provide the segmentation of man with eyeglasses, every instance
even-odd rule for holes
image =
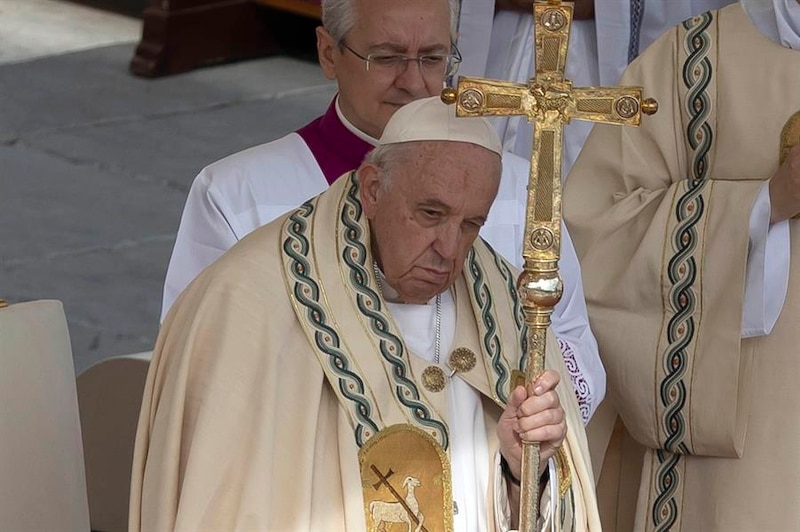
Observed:
[[[326,77],[337,82],[338,93],[324,114],[302,128],[275,141],[234,154],[203,169],[193,183],[185,207],[165,282],[162,311],[162,322],[177,297],[195,276],[245,235],[324,190],[345,172],[358,167],[366,153],[374,146],[390,116],[401,106],[417,99],[439,94],[446,76],[456,70],[460,58],[454,48],[459,0],[414,0],[400,3],[387,0],[322,0],[323,25],[317,29],[317,46],[320,65]]]
[[[342,174],[358,167],[366,153],[376,145],[386,123],[398,108],[412,101],[439,94],[447,77],[455,73],[462,58],[455,45],[459,0],[322,0],[323,25],[317,29],[318,58],[325,76],[337,82],[339,92],[324,115],[297,131],[275,141],[240,152],[204,168],[194,182],[188,196],[166,278],[162,310],[162,322],[176,298],[197,275],[244,236],[326,189]],[[580,280],[580,270],[568,234],[564,233],[561,266],[565,292],[551,319],[578,397],[584,422],[589,419],[605,395],[605,375],[589,325]],[[498,195],[481,235],[502,255],[520,264],[529,161],[508,153],[503,156],[503,177]]]

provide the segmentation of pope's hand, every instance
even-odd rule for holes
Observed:
[[[558,372],[548,369],[534,382],[534,393],[529,396],[524,386],[519,386],[514,389],[497,427],[501,453],[507,462],[513,475],[519,480],[521,473],[522,447],[523,441],[540,443],[540,475],[545,470],[548,459],[553,456],[562,443],[567,433],[565,414],[555,389],[560,380]]]
[[[771,224],[792,218],[800,212],[800,143],[791,149],[787,158],[771,179],[769,185],[769,191],[771,206]]]

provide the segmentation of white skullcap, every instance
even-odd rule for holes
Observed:
[[[415,141],[438,140],[472,143],[485,148],[502,156],[502,147],[497,132],[486,119],[479,117],[455,117],[455,105],[448,105],[441,101],[439,95],[414,101],[402,107],[394,113],[388,122],[379,141],[379,145],[394,144]]]

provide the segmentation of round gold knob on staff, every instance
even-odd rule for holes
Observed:
[[[641,105],[641,109],[644,114],[649,115],[653,115],[657,112],[659,107],[658,103],[655,99],[651,98],[646,98],[648,99],[643,100]]]
[[[452,105],[456,103],[457,97],[457,93],[456,89],[448,87],[443,89],[440,95],[442,102],[448,105]]]

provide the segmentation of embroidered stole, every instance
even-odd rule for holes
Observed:
[[[701,313],[701,278],[697,273],[703,269],[703,255],[697,251],[703,249],[706,233],[707,196],[711,193],[713,182],[710,178],[716,154],[716,81],[718,30],[717,12],[706,12],[684,22],[677,27],[681,78],[678,87],[687,158],[686,164],[687,178],[680,183],[673,199],[673,218],[667,231],[673,257],[663,272],[662,286],[666,287],[664,306],[669,310],[663,324],[659,349],[663,356],[659,399],[657,406],[661,421],[658,425],[663,448],[651,453],[652,467],[648,530],[678,530],[680,526],[679,510],[682,505],[686,460],[682,457],[693,452],[687,410],[687,380],[691,380],[697,347],[697,321]]]
[[[450,489],[449,440],[446,391],[431,393],[420,384],[423,370],[432,364],[409,351],[380,293],[373,269],[368,224],[361,207],[355,171],[337,180],[328,191],[308,201],[287,218],[282,231],[282,259],[286,286],[298,318],[327,379],[349,417],[360,452],[366,520],[374,530],[383,522],[402,522],[432,530],[452,529],[452,498]],[[477,354],[478,363],[470,370],[458,375],[502,408],[507,401],[512,370],[525,367],[520,346],[525,333],[515,286],[516,278],[507,262],[479,239],[468,255],[463,274],[453,287],[457,310],[457,325],[453,348],[466,348]],[[564,502],[564,520],[572,519],[570,471],[574,468],[573,457],[564,451],[560,497]],[[421,492],[435,487],[433,497],[420,497]],[[551,335],[547,345],[559,345]]]

